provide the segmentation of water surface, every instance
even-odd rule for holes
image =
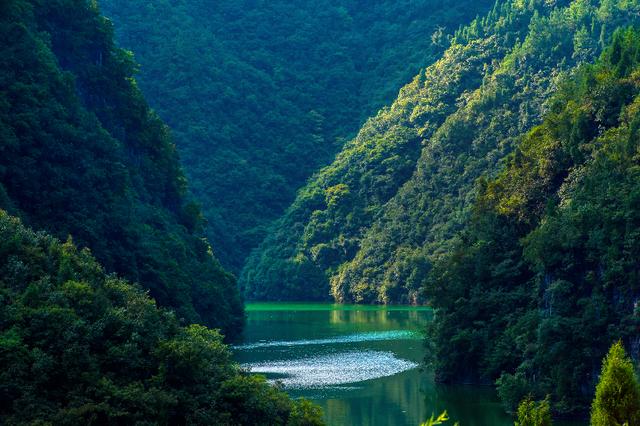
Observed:
[[[459,421],[465,426],[492,426],[513,425],[512,420],[502,410],[494,391],[489,388],[473,386],[444,386],[435,384],[431,375],[419,369],[424,353],[422,330],[431,317],[431,312],[428,308],[286,303],[247,304],[248,320],[243,344],[236,347],[235,356],[242,365],[273,380],[279,380],[292,397],[307,397],[322,406],[328,425],[417,425],[432,414],[447,409],[452,419]]]

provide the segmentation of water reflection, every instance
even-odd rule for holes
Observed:
[[[236,349],[236,356],[239,362],[274,379],[280,379],[293,397],[308,397],[323,407],[327,423],[333,425],[417,425],[434,413],[447,409],[453,419],[458,420],[464,425],[513,425],[512,421],[502,410],[492,389],[475,387],[447,387],[434,384],[432,377],[416,368],[423,358],[424,350],[421,334],[432,313],[428,310],[388,309],[377,307],[350,307],[325,305],[262,304],[248,307],[248,321],[244,344]]]

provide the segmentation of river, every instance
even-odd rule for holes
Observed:
[[[280,380],[288,393],[294,397],[305,397],[317,403],[323,408],[328,425],[418,425],[432,414],[448,410],[450,417],[465,426],[492,426],[513,425],[512,419],[504,413],[492,389],[478,386],[446,386],[434,383],[432,375],[419,369],[424,353],[422,332],[432,313],[428,308],[292,303],[258,303],[247,305],[248,319],[244,343],[235,348],[236,359],[244,366],[273,380]]]

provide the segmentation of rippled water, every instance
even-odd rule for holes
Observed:
[[[278,380],[287,388],[310,389],[360,382],[394,375],[418,367],[417,363],[397,358],[392,352],[370,351],[337,352],[333,354],[309,357],[296,360],[277,361],[245,364],[244,366],[257,373],[278,374],[282,376]]]
[[[323,345],[345,343],[366,342],[388,340],[419,339],[422,335],[416,331],[404,330],[393,330],[391,331],[371,332],[354,334],[324,339],[315,339],[311,340],[307,339],[284,341],[264,341],[239,345],[234,348],[238,350],[244,350],[269,347],[290,346]]]
[[[424,354],[422,331],[431,317],[430,310],[402,307],[392,308],[319,304],[248,304],[248,321],[244,343],[235,348],[235,356],[242,365],[253,372],[263,374],[273,381],[279,381],[293,397],[306,397],[321,405],[329,425],[417,425],[432,414],[447,409],[452,417],[464,426],[492,426],[513,425],[512,420],[504,414],[493,390],[481,387],[435,385],[430,374],[421,371],[419,366]]]

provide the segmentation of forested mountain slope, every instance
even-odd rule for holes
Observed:
[[[640,278],[640,32],[621,29],[596,65],[584,65],[565,79],[549,103],[544,122],[519,139],[516,150],[508,157],[505,169],[494,178],[480,180],[472,217],[449,252],[436,259],[428,281],[427,296],[435,308],[434,341],[435,366],[440,379],[448,381],[497,381],[500,396],[511,410],[523,396],[531,393],[538,398],[550,394],[553,410],[562,414],[585,414],[595,388],[601,359],[613,341],[622,339],[636,361],[640,356]]]
[[[452,238],[469,218],[475,194],[475,181],[483,174],[492,175],[498,171],[502,160],[514,147],[519,135],[539,123],[548,106],[547,101],[561,75],[596,57],[616,27],[636,22],[638,9],[635,3],[626,1],[558,1],[500,1],[488,15],[460,30],[444,56],[402,90],[396,102],[367,123],[356,138],[338,155],[335,162],[315,175],[248,261],[240,278],[248,297],[262,299],[295,299],[311,295],[320,299],[332,296],[340,301],[391,303],[425,301],[420,289],[432,268],[433,259],[449,249]]]
[[[264,379],[246,375],[231,360],[231,355],[219,333],[198,325],[182,327],[173,313],[157,308],[153,301],[137,287],[104,272],[87,250],[79,250],[69,241],[63,244],[49,236],[26,229],[19,221],[0,209],[0,366],[0,424],[149,424],[256,425],[256,419],[270,425],[321,425],[319,410],[305,401],[294,402],[281,391],[267,385]]]
[[[365,119],[394,98],[400,87],[408,82],[423,67],[433,62],[448,44],[447,34],[490,8],[493,0],[465,0],[453,2],[442,0],[342,0],[338,2],[326,0],[225,0],[212,2],[194,1],[100,0],[104,13],[115,21],[119,44],[134,51],[141,66],[138,80],[149,102],[172,128],[194,193],[202,204],[215,254],[235,272],[239,272],[249,251],[262,241],[267,226],[292,203],[296,191],[318,167],[328,164],[347,138],[354,134]]]
[[[5,0],[0,5],[0,207],[21,218],[29,226],[66,240],[70,234],[80,247],[88,247],[105,268],[143,286],[160,305],[174,308],[179,318],[188,323],[196,322],[220,328],[231,338],[239,332],[243,322],[243,308],[234,278],[222,269],[203,236],[200,209],[186,197],[186,182],[168,129],[148,107],[132,77],[136,67],[129,53],[114,46],[111,23],[100,15],[95,3],[82,0]]]

